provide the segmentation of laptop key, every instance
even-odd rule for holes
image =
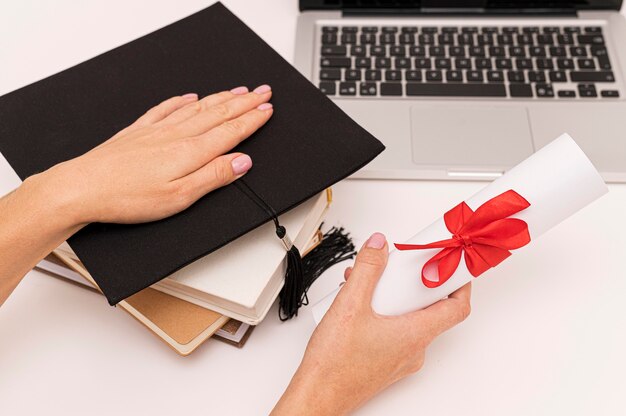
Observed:
[[[496,68],[501,69],[512,69],[512,63],[511,59],[505,58],[495,59]]]
[[[551,82],[567,82],[567,77],[565,72],[563,71],[550,71],[549,76]]]
[[[458,70],[449,70],[447,71],[446,72],[446,81],[449,82],[462,82],[463,80],[463,75],[462,71]]]
[[[557,67],[560,69],[574,69],[574,62],[572,59],[564,58],[561,58],[557,59]]]
[[[322,46],[321,50],[321,54],[324,56],[345,56],[347,53],[347,49],[345,46],[339,45],[330,45],[326,46]]]
[[[533,97],[532,87],[528,84],[510,84],[509,87],[509,93],[511,97]]]
[[[387,33],[383,33],[379,35],[379,43],[383,45],[386,44],[395,44],[396,42],[396,35],[394,34]]]
[[[341,78],[341,70],[339,69],[322,69],[320,72],[320,80],[340,80]]]
[[[332,45],[337,44],[337,35],[334,33],[323,33],[322,36],[322,44],[327,45]]]
[[[579,96],[585,98],[593,98],[597,97],[597,92],[594,84],[579,84],[578,87]]]
[[[609,71],[570,71],[570,78],[572,82],[615,82],[615,78],[613,72]]]
[[[401,81],[402,79],[402,71],[398,70],[389,70],[385,71],[385,80],[388,81]]]
[[[478,33],[478,28],[476,27],[462,27],[461,30],[462,33],[469,34]]]
[[[572,45],[574,44],[574,40],[572,35],[568,34],[564,34],[562,35],[557,35],[557,43],[561,45]]]
[[[411,27],[402,27],[401,30],[402,33],[417,33],[418,29],[418,28],[414,26],[409,26]]]
[[[406,45],[411,44],[415,44],[415,37],[413,34],[407,33],[402,33],[399,37],[399,43],[402,44]]]
[[[576,96],[576,92],[573,90],[562,90],[558,92],[558,97],[563,98],[575,98]]]
[[[514,41],[513,37],[509,34],[504,34],[496,36],[497,44],[502,45],[513,45]]]
[[[384,58],[379,57],[375,58],[375,67],[378,68],[391,68],[391,59],[389,58]]]
[[[431,58],[415,58],[414,65],[415,69],[431,69],[432,65]]]
[[[587,51],[586,47],[582,46],[573,46],[575,47],[570,47],[570,55],[573,57],[586,57],[587,55]]]
[[[435,34],[439,31],[438,30],[436,27],[423,27],[422,29],[422,33],[429,34]]]
[[[386,46],[374,45],[370,46],[370,50],[369,54],[372,56],[377,57],[385,57],[386,55]]]
[[[394,26],[385,26],[387,27],[383,27],[382,30],[383,33],[396,33],[398,32],[398,28]]]
[[[523,27],[522,29],[523,33],[527,33],[530,34],[535,33],[539,33],[539,27],[533,26],[529,26],[531,27]]]
[[[370,81],[380,81],[382,77],[382,74],[380,70],[374,70],[370,69],[365,71],[365,80]]]
[[[526,58],[519,58],[515,60],[515,65],[516,69],[520,70],[529,69],[533,69],[533,63],[532,59]]]
[[[356,34],[352,33],[343,33],[341,36],[341,44],[356,44],[357,42]]]
[[[506,97],[506,89],[504,84],[475,84],[453,83],[406,83],[406,95],[411,96],[452,97]]]
[[[493,46],[489,47],[489,55],[492,57],[505,57],[506,55],[505,48],[501,46]]]
[[[601,92],[601,96],[607,98],[619,98],[619,92],[616,90],[604,90],[602,91]]]
[[[457,58],[459,59],[454,59],[454,67],[457,69],[471,69],[472,67],[472,63],[470,59],[466,58]]]
[[[344,79],[347,81],[356,81],[361,80],[361,70],[357,69],[346,69],[344,73]]]
[[[360,44],[369,44],[373,45],[376,44],[377,39],[375,34],[373,33],[367,33],[363,32],[360,36]]]
[[[510,83],[522,83],[526,82],[524,71],[511,71],[511,70],[507,72],[507,77]]]
[[[451,61],[450,59],[444,58],[437,58],[439,59],[435,59],[435,67],[438,69],[451,69],[452,66]]]
[[[402,57],[406,56],[406,48],[403,46],[391,46],[389,50],[390,55],[393,56],[398,57]]]
[[[339,85],[339,94],[341,95],[345,95],[352,96],[356,95],[356,83],[354,82],[341,82]]]
[[[524,47],[522,46],[511,46],[508,48],[509,54],[512,57],[524,57],[526,56],[526,52]]]
[[[546,50],[544,46],[531,46],[533,47],[529,47],[529,52],[530,56],[535,57],[545,57],[546,55]]]
[[[560,46],[554,46],[549,48],[549,53],[551,57],[565,57],[567,56],[567,52],[565,48]]]
[[[477,69],[490,69],[492,68],[491,59],[487,58],[476,58],[474,63],[475,63],[476,70]]]
[[[407,81],[422,81],[422,71],[420,70],[409,70],[405,72],[405,77]]]
[[[330,57],[326,57],[321,59],[321,68],[351,68],[351,58]]]
[[[335,82],[322,81],[324,82],[320,82],[319,87],[320,91],[325,94],[328,95],[335,95],[336,93],[336,86]]]
[[[537,69],[553,69],[554,67],[552,60],[553,59],[541,58],[537,58],[535,62],[536,62]]]
[[[469,55],[473,57],[485,57],[485,50],[484,46],[471,46],[469,49]]]
[[[564,32],[567,33],[571,34],[574,33],[579,33],[581,32],[581,28],[576,26],[567,26],[569,27],[564,27]]]
[[[470,82],[478,82],[482,83],[483,81],[483,77],[482,70],[470,70],[466,72],[467,81]]]
[[[361,96],[375,96],[377,93],[377,84],[374,82],[361,82],[359,86],[359,91]]]
[[[411,59],[409,58],[395,58],[394,63],[395,68],[398,69],[410,69],[411,67]]]
[[[554,91],[551,85],[549,84],[543,84],[539,83],[535,85],[535,90],[537,97],[544,98],[550,98],[554,97]]]
[[[452,57],[465,57],[466,55],[464,46],[451,46],[449,49],[449,55]]]
[[[379,32],[378,31],[378,27],[376,26],[365,26],[361,28],[361,30],[363,33],[367,33],[371,34]]]
[[[537,43],[540,45],[553,45],[554,43],[554,39],[552,35],[553,34],[540,34],[542,35],[537,35]]]
[[[546,81],[545,71],[528,71],[528,78],[530,82],[545,83]]]
[[[364,68],[368,69],[371,68],[371,58],[361,57],[357,58],[355,58],[355,67],[358,68]]]
[[[542,28],[542,32],[545,34],[552,34],[559,33],[560,31],[559,27],[553,26],[546,26]]]
[[[585,33],[602,33],[602,27],[598,26],[594,26],[592,27],[585,27],[584,29]]]
[[[506,26],[502,28],[502,33],[507,34],[514,34],[519,33],[519,28],[517,27]]]
[[[380,84],[380,92],[381,96],[401,96],[403,92],[402,85],[402,83],[396,82],[384,82]]]
[[[441,46],[432,46],[428,48],[429,52],[429,56],[434,57],[445,57],[445,47]]]
[[[443,80],[443,76],[442,71],[436,70],[427,70],[426,73],[426,80],[428,81],[435,82],[439,82]]]
[[[353,56],[358,57],[362,57],[366,56],[366,47],[362,45],[355,45],[350,48],[350,54]]]
[[[411,46],[413,47],[409,47],[409,54],[412,56],[420,56],[422,57],[426,55],[426,52],[425,47],[421,46]]]
[[[358,27],[354,26],[343,26],[342,29],[342,33],[357,33],[358,31]]]
[[[593,59],[589,59],[583,58],[577,60],[578,68],[582,70],[593,69],[595,69],[595,63]]]
[[[338,27],[337,27],[326,26],[322,27],[322,33],[337,33],[338,31]]]
[[[582,45],[604,45],[604,39],[602,35],[578,35],[577,39],[579,44]]]
[[[501,71],[487,71],[487,80],[490,82],[504,82],[504,73]]]

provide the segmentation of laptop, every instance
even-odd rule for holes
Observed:
[[[492,180],[563,133],[569,133],[587,154],[608,182],[626,182],[626,73],[626,22],[620,11],[622,0],[579,0],[573,1],[513,0],[300,0],[300,14],[297,27],[295,65],[346,112],[387,146],[386,151],[353,177],[360,178],[456,180]]]

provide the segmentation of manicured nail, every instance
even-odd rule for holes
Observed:
[[[268,110],[273,108],[273,105],[270,103],[263,103],[256,108],[259,110]]]
[[[199,96],[195,93],[189,93],[182,95],[182,98],[187,99],[197,99],[198,97]]]
[[[267,93],[271,91],[271,87],[269,85],[265,84],[264,85],[258,86],[258,87],[254,89],[254,93],[258,94],[260,94],[258,95]]]
[[[386,239],[384,235],[380,233],[374,233],[368,240],[366,244],[366,247],[370,248],[379,249],[383,248],[386,242]]]
[[[231,161],[232,168],[235,175],[240,175],[248,171],[252,166],[252,162],[251,158],[247,155],[244,154],[237,157]]]
[[[240,87],[235,88],[230,91],[233,94],[237,95],[241,95],[245,94],[249,92],[248,88],[244,86],[240,86]]]

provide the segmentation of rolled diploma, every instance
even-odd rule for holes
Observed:
[[[469,207],[474,210],[490,199],[510,189],[514,190],[530,202],[531,206],[510,217],[524,220],[528,225],[531,242],[548,230],[608,192],[606,185],[595,168],[583,152],[569,135],[564,134],[535,153],[466,201]],[[423,250],[401,251],[395,250],[390,253],[388,264],[375,291],[372,302],[373,310],[382,315],[397,315],[427,307],[448,295],[472,280],[463,258],[453,276],[444,284],[435,288],[427,288],[421,281],[422,265],[442,249],[427,249]],[[406,244],[424,244],[449,238],[451,234],[445,225],[442,217],[408,240]],[[313,307],[314,318],[318,324],[338,293],[339,288]],[[492,268],[484,273],[493,273]]]

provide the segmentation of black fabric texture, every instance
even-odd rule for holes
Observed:
[[[22,179],[87,152],[130,124],[152,106],[172,96],[194,91],[202,96],[243,85],[253,88],[266,83],[272,86],[275,112],[269,123],[235,149],[250,155],[255,164],[244,180],[280,215],[364,166],[383,150],[384,146],[349,117],[224,6],[218,3],[184,19],[52,76],[0,97],[0,151]],[[269,216],[235,186],[229,185],[206,196],[181,214],[156,222],[134,225],[94,223],[87,226],[70,239],[69,243],[103,291],[110,304],[115,304],[268,221]]]

